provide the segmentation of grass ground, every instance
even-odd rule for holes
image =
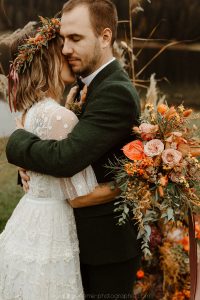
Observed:
[[[12,213],[22,195],[23,195],[23,192],[21,187],[17,186],[17,168],[7,163],[5,153],[5,148],[7,140],[1,138],[0,141],[0,232],[3,230],[8,219]]]

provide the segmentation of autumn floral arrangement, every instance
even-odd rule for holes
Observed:
[[[190,273],[188,251],[189,253],[189,239],[187,226],[182,222],[178,222],[176,227],[170,222],[169,222],[161,227],[156,224],[152,227],[150,242],[150,247],[152,255],[146,259],[143,256],[141,268],[138,270],[136,283],[134,289],[134,300],[144,299],[161,300],[186,300],[190,299]],[[198,219],[195,224],[196,241],[200,241],[200,224]]]
[[[152,103],[146,103],[144,110],[141,117],[141,122],[139,127],[134,127],[133,132],[136,137],[133,141],[123,147],[123,151],[124,157],[109,166],[114,173],[116,184],[121,188],[122,192],[120,201],[116,203],[115,211],[119,213],[118,224],[124,224],[128,218],[133,218],[138,226],[138,238],[141,239],[141,246],[145,256],[151,255],[149,244],[153,225],[157,223],[164,224],[171,222],[176,223],[180,221],[187,222],[188,209],[193,213],[198,212],[200,207],[200,193],[199,189],[200,175],[200,163],[196,157],[200,155],[200,141],[198,135],[198,127],[192,123],[194,119],[199,117],[193,113],[191,109],[186,109],[183,105],[169,107],[166,103],[161,103],[157,105]]]

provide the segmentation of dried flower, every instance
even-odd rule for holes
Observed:
[[[164,187],[165,186],[167,185],[168,181],[168,177],[166,176],[161,176],[159,180],[160,185]]]
[[[176,110],[173,105],[172,108],[171,106],[165,115],[165,118],[169,120],[175,116],[176,114]]]
[[[186,117],[190,116],[192,112],[192,109],[187,109],[189,110],[186,110],[183,112],[183,116]]]
[[[191,150],[189,145],[185,143],[181,143],[177,145],[177,149],[180,153],[181,152],[184,157],[190,153],[190,149]]]
[[[183,247],[183,248],[185,251],[189,251],[189,237],[188,236],[184,236],[182,240],[180,242]]]
[[[182,174],[181,172],[176,172],[172,171],[170,174],[170,177],[168,178],[170,178],[172,182],[176,183],[180,183],[180,178]]]

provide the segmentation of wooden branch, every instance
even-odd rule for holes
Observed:
[[[137,48],[154,49],[161,49],[166,46],[170,43],[170,41],[163,43],[164,42],[154,41],[147,41],[144,39],[139,39],[133,38],[133,48]],[[166,50],[181,51],[187,51],[196,52],[200,52],[200,43],[196,43],[188,44],[180,42],[179,44],[172,45]]]

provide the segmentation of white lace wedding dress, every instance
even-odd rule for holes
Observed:
[[[83,300],[84,298],[81,280],[79,261],[79,249],[73,210],[66,200],[91,192],[97,184],[95,176],[91,166],[71,178],[61,179],[33,172],[29,172],[30,177],[29,190],[20,201],[13,213],[0,237],[0,300]],[[46,98],[40,102],[34,104],[27,114],[25,124],[25,129],[37,135],[42,139],[61,139],[66,138],[78,121],[77,117],[70,111],[60,106],[57,102],[50,98]]]

